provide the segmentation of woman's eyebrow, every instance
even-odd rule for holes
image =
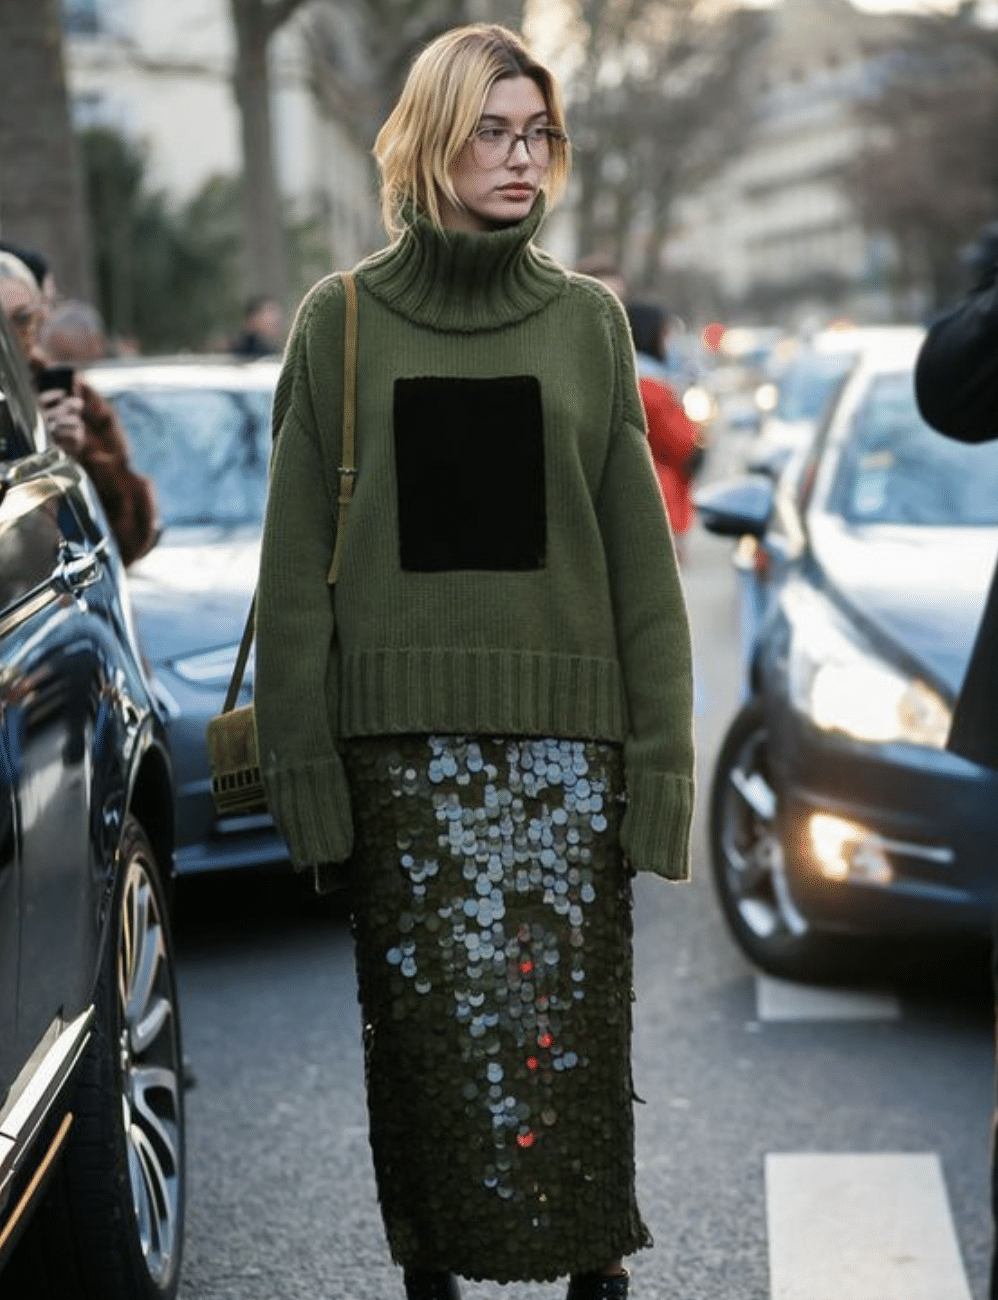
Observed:
[[[482,122],[496,123],[509,126],[512,120],[505,115],[495,114],[482,114],[479,120],[480,124]],[[541,118],[549,118],[549,111],[545,109],[534,113],[524,120],[529,123]]]

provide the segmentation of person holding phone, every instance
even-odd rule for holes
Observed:
[[[94,485],[126,567],[153,548],[159,536],[158,510],[152,482],[131,466],[127,439],[113,406],[68,365],[52,366],[38,343],[47,308],[40,284],[28,265],[9,252],[0,250],[0,307],[8,319],[33,376],[50,438],[85,469]]]

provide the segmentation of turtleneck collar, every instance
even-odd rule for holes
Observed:
[[[522,222],[493,232],[438,231],[424,215],[418,214],[398,242],[362,263],[357,272],[364,286],[387,306],[421,326],[444,331],[472,332],[501,328],[537,313],[565,289],[567,275],[552,259],[531,244],[545,213],[544,195],[539,195],[529,215]]]

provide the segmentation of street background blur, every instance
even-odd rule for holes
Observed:
[[[842,316],[862,323],[920,321],[957,296],[966,280],[965,254],[981,227],[998,218],[998,159],[992,137],[998,114],[998,32],[993,2],[865,8],[845,0],[793,0],[751,9],[712,0],[159,0],[0,0],[0,237],[50,255],[62,293],[98,303],[111,336],[145,352],[216,349],[233,335],[250,294],[273,296],[289,316],[309,283],[382,245],[371,145],[415,53],[427,39],[457,22],[486,18],[521,28],[564,79],[576,174],[567,201],[545,231],[550,248],[568,262],[600,253],[621,266],[631,295],[659,299],[694,333],[713,321],[807,330]]]
[[[402,1290],[381,1233],[366,1140],[361,1042],[349,924],[341,900],[320,904],[282,864],[271,825],[216,825],[203,746],[204,720],[220,708],[255,576],[276,360],[216,362],[243,332],[248,300],[273,300],[287,330],[300,297],[318,277],[350,266],[383,244],[371,144],[424,42],[457,23],[487,18],[520,29],[563,79],[575,166],[569,193],[543,229],[543,243],[565,263],[617,267],[629,297],[662,305],[670,315],[666,378],[703,431],[702,487],[761,466],[775,478],[788,452],[806,450],[869,326],[922,326],[967,289],[998,224],[998,3],[855,5],[846,0],[790,0],[751,7],[701,0],[0,0],[0,239],[50,258],[59,294],[100,308],[111,355],[88,375],[119,407],[140,469],[156,478],[166,524],[162,543],[128,574],[142,639],[171,728],[181,826],[177,926],[184,1034],[194,1087],[188,1094],[190,1194],[182,1296],[191,1300],[394,1295]],[[635,1061],[641,1199],[658,1245],[634,1261],[635,1293],[653,1300],[984,1300],[991,1242],[988,1165],[993,1092],[993,1010],[983,941],[918,947],[851,987],[775,979],[735,944],[718,905],[707,798],[726,730],[746,699],[745,591],[768,580],[766,536],[728,540],[692,527],[683,568],[695,644],[698,802],[690,886],[637,881]],[[998,526],[960,519],[955,503],[949,533],[966,528],[977,574],[992,570]],[[763,805],[768,771],[736,768],[744,803]],[[511,1289],[522,1300],[555,1291],[534,1286]],[[467,1294],[497,1300],[501,1289],[482,1285]],[[863,864],[856,852],[835,881]]]

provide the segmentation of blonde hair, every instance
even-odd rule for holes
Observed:
[[[30,289],[34,298],[40,300],[41,294],[37,281],[27,264],[13,254],[0,249],[0,279],[20,282]]]
[[[542,94],[551,126],[563,132],[565,127],[561,93],[552,73],[537,61],[517,34],[501,25],[481,23],[462,26],[446,32],[425,48],[413,64],[398,102],[379,133],[373,150],[382,176],[381,199],[382,217],[391,238],[401,235],[408,224],[407,209],[411,206],[424,212],[437,228],[442,228],[440,196],[461,207],[450,176],[452,166],[478,124],[486,98],[497,80],[525,76],[533,80]],[[570,151],[567,142],[555,150],[541,187],[552,204],[563,193],[570,173]]]

